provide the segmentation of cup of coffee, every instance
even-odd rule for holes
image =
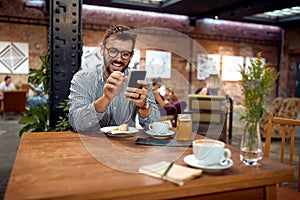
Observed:
[[[154,133],[156,134],[160,134],[162,135],[167,133],[169,129],[169,124],[162,122],[154,122],[151,124],[149,124],[149,130]]]
[[[229,160],[231,156],[231,152],[229,148],[225,148],[225,143],[224,143],[220,141],[209,139],[199,139],[193,141],[193,153],[199,164],[205,166],[217,164],[216,165],[223,163],[228,160]]]

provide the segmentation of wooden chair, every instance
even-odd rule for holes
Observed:
[[[232,99],[228,98],[224,96],[209,96],[203,95],[191,94],[187,96],[189,100],[188,103],[188,112],[192,114],[193,130],[202,135],[207,135],[208,131],[210,132],[209,135],[216,133],[216,137],[221,131],[221,134],[218,138],[213,139],[218,139],[226,143],[227,135],[227,115],[229,112],[229,139],[231,139],[232,123]]]
[[[25,83],[21,85],[21,89],[26,91],[28,93],[30,89],[32,89],[31,85],[27,83]]]
[[[3,118],[5,118],[5,114],[13,112],[14,113],[21,113],[25,111],[27,98],[26,97],[26,91],[24,90],[17,90],[13,91],[10,91],[4,92],[1,108],[1,114]]]
[[[271,140],[273,125],[277,124],[280,125],[281,129],[282,138],[281,142],[280,161],[282,163],[284,163],[284,149],[286,141],[286,128],[291,125],[291,136],[289,140],[290,140],[289,161],[289,165],[292,166],[293,164],[294,149],[295,133],[295,128],[296,126],[300,126],[300,120],[297,120],[285,118],[274,117],[273,113],[270,113],[268,119],[268,124],[267,128],[265,145],[264,150],[264,157],[269,158],[271,142]],[[280,187],[277,187],[276,190],[278,199],[299,199],[300,195],[300,191],[299,187],[300,185],[299,181],[300,175],[298,172],[298,192],[291,189],[293,184],[289,181],[288,186],[289,189]],[[300,163],[300,153],[299,155],[299,161]],[[299,163],[298,164],[298,169],[299,167]]]

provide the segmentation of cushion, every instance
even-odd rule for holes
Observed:
[[[279,117],[292,119],[296,119],[299,111],[300,109],[300,99],[298,98],[288,98],[276,97],[272,102],[271,109],[270,107],[270,112],[274,112],[274,116]],[[260,132],[262,137],[265,138],[267,129],[268,115],[268,114],[262,116],[262,118],[260,122]],[[272,133],[272,138],[281,138],[281,129],[280,125],[274,123]],[[291,131],[291,127],[287,127],[286,130],[286,138],[290,137]]]

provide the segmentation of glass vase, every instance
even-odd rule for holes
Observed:
[[[244,164],[249,165],[257,165],[260,159],[261,161],[262,157],[262,145],[261,136],[259,130],[259,123],[247,122],[244,131],[241,141],[240,150],[240,159]]]

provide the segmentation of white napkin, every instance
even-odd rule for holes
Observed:
[[[162,176],[170,164],[170,162],[165,161],[161,161],[161,162],[153,164],[140,167],[139,172],[147,175],[163,179],[174,183],[181,186],[184,184],[184,181],[197,177],[202,175],[202,169],[195,169],[176,164],[173,164],[173,165],[165,177]]]

